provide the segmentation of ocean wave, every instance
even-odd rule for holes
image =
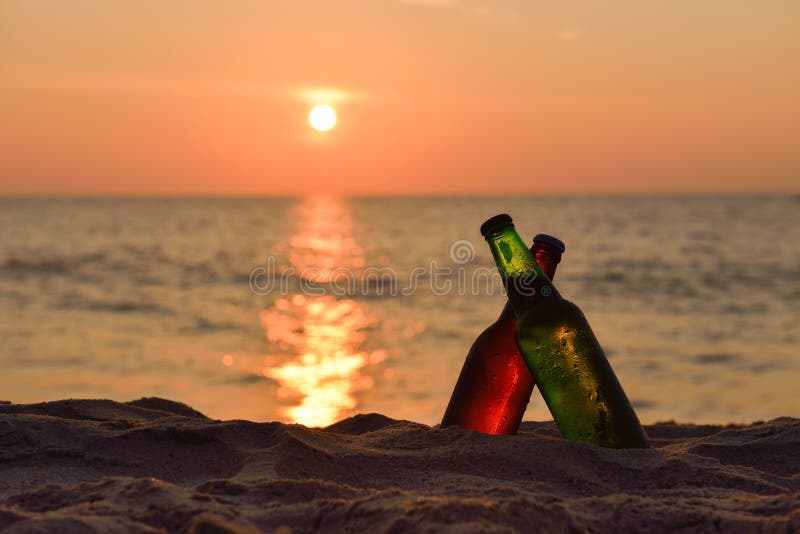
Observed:
[[[198,316],[194,316],[192,325],[181,328],[181,333],[206,333],[237,330],[248,331],[248,325],[237,323],[230,321],[216,321]]]
[[[62,310],[81,310],[97,312],[126,313],[138,313],[151,314],[170,315],[174,313],[172,309],[164,305],[153,302],[141,300],[102,300],[90,299],[72,294],[61,296],[55,307]]]
[[[75,256],[71,258],[58,255],[40,258],[25,258],[13,256],[9,256],[0,266],[0,272],[21,273],[66,274],[71,272],[79,267],[90,264],[95,264],[103,262],[107,260],[107,254],[102,252],[98,252]]]

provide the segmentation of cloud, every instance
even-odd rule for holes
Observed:
[[[558,40],[566,42],[572,42],[577,41],[582,39],[583,35],[583,30],[579,27],[568,26],[570,27],[563,27],[559,29],[555,32],[555,36]]]
[[[401,0],[402,2],[416,4],[420,4],[434,6],[453,6],[459,4],[462,0]]]
[[[251,81],[224,81],[201,79],[170,78],[136,75],[61,75],[46,74],[31,74],[7,78],[0,83],[0,89],[22,91],[41,91],[71,93],[159,94],[222,94],[241,95],[246,94],[272,96],[289,93],[285,86],[265,82]]]
[[[358,92],[341,88],[331,87],[323,87],[300,87],[293,90],[291,94],[295,99],[314,104],[318,103],[337,104],[363,98],[366,95],[362,92]]]
[[[337,104],[363,98],[367,93],[336,87],[320,87],[279,84],[260,81],[224,81],[204,79],[190,79],[127,75],[79,76],[67,76],[59,77],[48,74],[11,77],[0,80],[0,91],[72,93],[79,94],[143,94],[164,95],[169,94],[190,95],[249,96],[276,98],[287,98],[312,103],[321,103]]]

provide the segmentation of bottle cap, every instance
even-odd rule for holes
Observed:
[[[481,234],[486,238],[489,234],[510,226],[513,227],[512,218],[507,214],[499,214],[489,219],[482,224],[480,228]]]
[[[539,243],[549,245],[557,249],[563,254],[565,251],[565,244],[560,240],[553,236],[546,234],[539,234],[534,237],[533,241],[534,245]]]

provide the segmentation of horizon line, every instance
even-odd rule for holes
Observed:
[[[776,197],[800,197],[800,191],[659,191],[645,192],[641,191],[589,192],[550,192],[466,193],[438,192],[404,193],[341,193],[321,191],[317,192],[288,194],[268,194],[180,193],[134,193],[130,194],[108,193],[87,194],[40,193],[0,194],[0,200],[25,200],[112,199],[116,200],[137,199],[291,199],[315,196],[331,196],[341,198],[466,198],[553,197],[742,197],[753,196]]]

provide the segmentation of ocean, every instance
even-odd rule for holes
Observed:
[[[473,338],[496,318],[504,304],[489,251],[477,230],[483,220],[501,211],[511,214],[524,240],[542,231],[559,237],[568,247],[553,281],[563,295],[583,309],[642,422],[741,423],[800,413],[800,200],[791,196],[633,196],[346,198],[316,196],[301,198],[203,199],[1,199],[0,211],[0,399],[21,403],[68,398],[109,398],[123,401],[154,395],[184,402],[214,418],[296,422],[320,427],[355,413],[379,412],[393,418],[438,424]],[[547,407],[535,392],[525,420],[548,420]]]

